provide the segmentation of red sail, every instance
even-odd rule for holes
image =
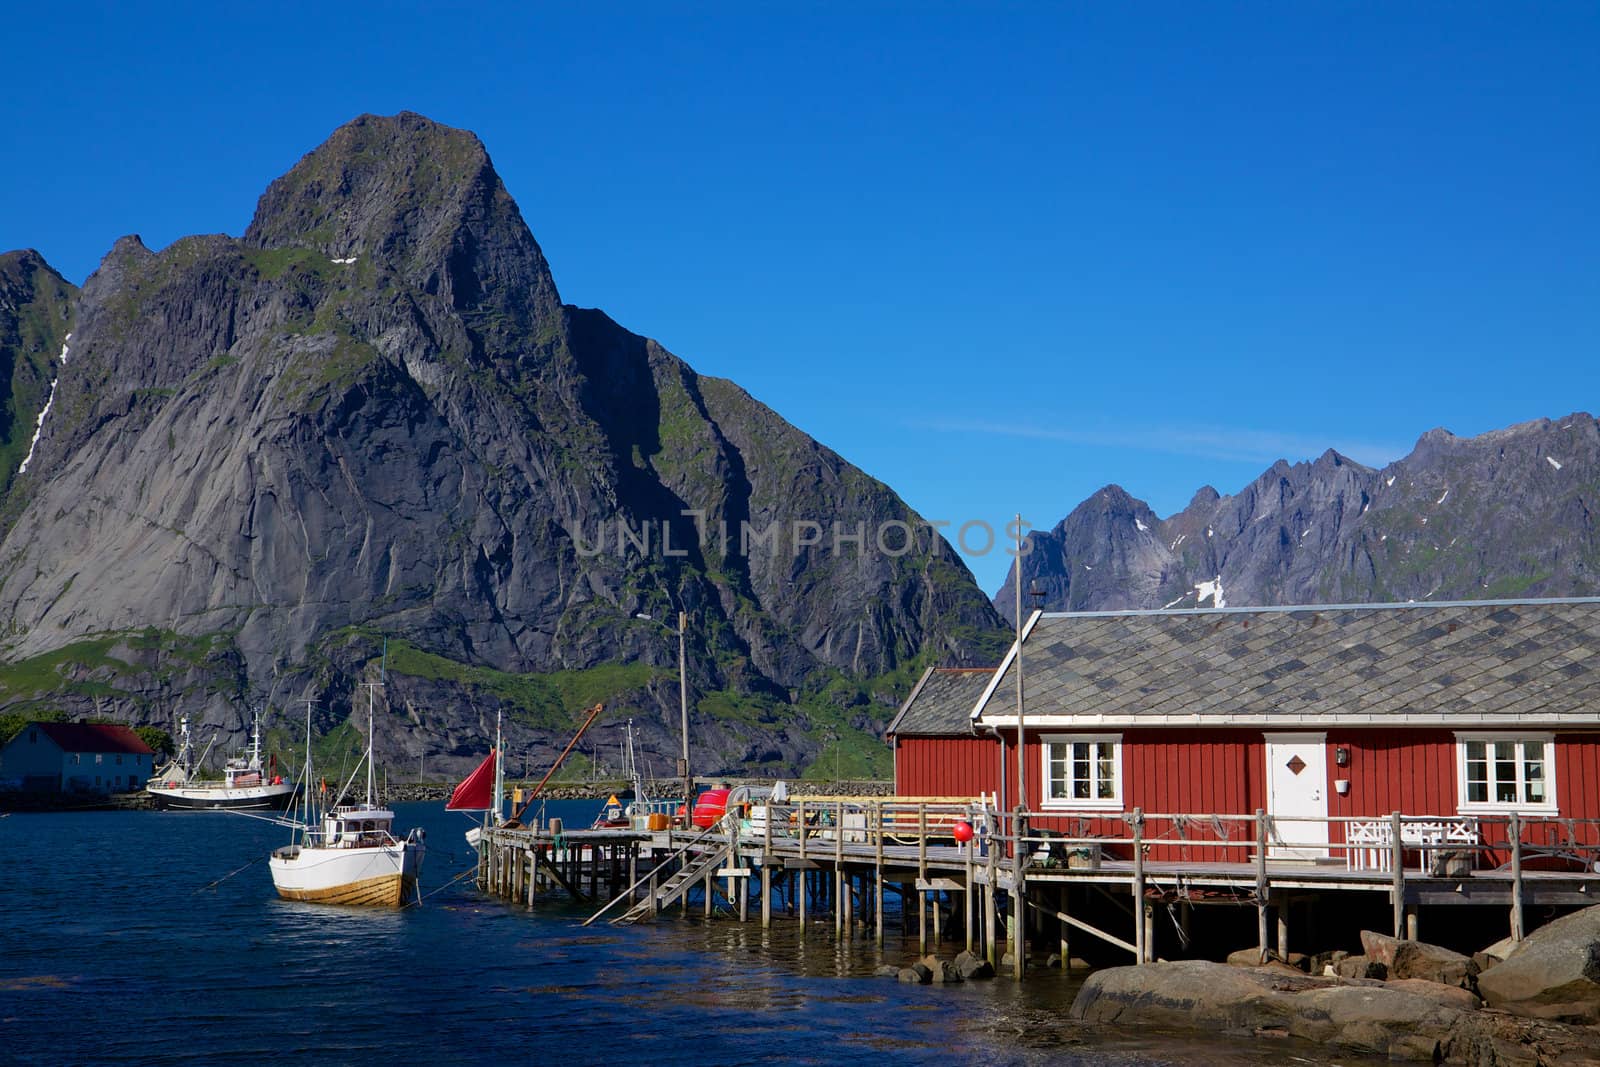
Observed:
[[[495,777],[496,751],[492,750],[485,760],[461,783],[456,787],[446,805],[446,810],[488,810],[493,807],[493,790]]]

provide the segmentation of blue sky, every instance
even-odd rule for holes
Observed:
[[[1399,458],[1431,426],[1469,435],[1531,418],[1595,409],[1600,363],[1600,77],[1600,8],[1592,4],[1103,4],[262,5],[244,15],[173,4],[30,5],[7,15],[7,100],[0,142],[0,248],[34,247],[79,282],[121,233],[138,232],[155,248],[192,232],[241,233],[264,186],[354,114],[411,109],[480,134],[546,253],[566,301],[601,308],[712,374],[725,376],[896,489],[927,518],[1052,525],[1098,486],[1115,481],[1168,515],[1204,483],[1235,492],[1275,459],[1308,460],[1330,445],[1373,465]],[[1007,563],[996,554],[968,561],[991,592]]]

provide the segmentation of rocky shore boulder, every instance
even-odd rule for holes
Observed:
[[[955,965],[958,972],[963,980],[994,978],[996,972],[987,959],[964,950],[956,956]]]
[[[1070,1017],[1082,1021],[1187,1029],[1203,1024],[1242,1034],[1285,1025],[1293,1012],[1280,993],[1312,979],[1201,961],[1178,962],[1106,969],[1091,974],[1071,1006]]]
[[[1293,999],[1288,1030],[1291,1036],[1387,1055],[1391,1058],[1438,1062],[1445,1059],[1445,1049],[1452,1044],[1467,1017],[1457,1008],[1444,1006],[1435,999],[1391,984],[1367,985],[1334,985],[1309,991]]]
[[[1200,960],[1101,970],[1089,977],[1070,1010],[1071,1017],[1080,1022],[1295,1038],[1398,1059],[1492,1067],[1595,1062],[1600,1059],[1600,1032],[1473,1010],[1476,1001],[1467,990],[1412,978],[1389,983],[1368,980],[1349,981],[1300,975],[1285,967],[1243,968]]]
[[[1454,985],[1450,985],[1420,978],[1401,978],[1385,982],[1385,988],[1398,990],[1424,997],[1442,1005],[1460,1010],[1473,1010],[1481,1006],[1479,998],[1469,990]]]
[[[1419,979],[1473,991],[1480,967],[1472,958],[1446,948],[1421,942],[1398,939],[1371,931],[1361,931],[1361,937],[1365,958],[1371,962],[1383,964],[1386,968],[1386,975],[1368,973],[1351,975],[1358,977],[1387,977],[1393,979]]]
[[[1600,906],[1592,907],[1557,920],[1533,932],[1499,964],[1478,976],[1478,989],[1488,1005],[1522,1016],[1593,1024],[1600,1021]]]
[[[1389,977],[1387,964],[1364,955],[1348,956],[1332,964],[1335,976],[1345,979],[1369,979],[1382,980]]]
[[[898,979],[901,983],[912,984],[928,984],[932,982],[933,976],[931,969],[920,961],[898,971]]]

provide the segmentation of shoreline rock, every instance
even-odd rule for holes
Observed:
[[[1531,933],[1499,962],[1476,977],[1479,991],[1489,1006],[1527,1017],[1586,1024],[1600,1023],[1600,905],[1559,918]]]
[[[1204,961],[1182,961],[1112,968],[1092,973],[1073,1003],[1068,1016],[1077,1022],[1215,1032],[1219,1029],[1236,1036],[1287,1036],[1396,1059],[1469,1064],[1475,1067],[1531,1067],[1535,1065],[1600,1061],[1600,1030],[1477,1010],[1475,996],[1459,987],[1412,978],[1396,982],[1301,975],[1286,967],[1246,968]]]

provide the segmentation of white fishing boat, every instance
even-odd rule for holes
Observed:
[[[364,757],[367,772],[365,800],[359,803],[336,803],[325,811],[316,811],[308,799],[293,843],[274,850],[268,864],[276,891],[285,899],[330,904],[393,907],[403,906],[414,899],[424,851],[424,832],[417,827],[401,838],[394,829],[395,813],[376,801],[372,758],[373,696],[369,687],[368,745]],[[309,709],[306,782],[310,782]]]
[[[146,789],[159,808],[177,810],[285,810],[298,792],[296,785],[269,771],[262,764],[260,727],[258,714],[253,723],[251,747],[248,754],[231,758],[225,762],[222,780],[198,778],[198,774],[211,744],[195,759],[187,715],[181,719],[178,751],[174,759],[161,769],[147,782]]]

